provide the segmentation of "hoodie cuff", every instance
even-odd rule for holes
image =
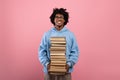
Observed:
[[[50,62],[46,62],[45,66],[47,69],[47,67],[49,63]]]
[[[72,63],[71,62],[67,62],[67,64],[70,66],[68,67],[72,67]]]

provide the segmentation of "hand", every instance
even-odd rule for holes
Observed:
[[[69,70],[69,66],[70,65],[66,64],[67,73]]]
[[[47,66],[48,71],[50,68],[50,62]]]

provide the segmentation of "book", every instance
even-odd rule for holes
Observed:
[[[66,63],[50,63],[50,66],[54,65],[57,66],[66,65]]]
[[[51,41],[51,44],[64,44],[65,46],[66,42],[62,41]]]
[[[65,75],[65,72],[50,72],[51,75]]]
[[[58,47],[66,47],[66,45],[62,43],[52,43],[51,46]]]
[[[63,65],[64,66],[50,66],[50,68],[55,69],[65,69],[67,68]]]
[[[58,51],[54,50],[50,50],[50,53],[66,53],[66,51],[64,50],[59,50],[61,51],[57,50]]]
[[[66,47],[61,47],[51,46],[50,49],[51,51],[55,51],[56,50],[57,51],[66,50]]]
[[[66,68],[66,65],[52,65],[49,67],[62,67]]]
[[[53,41],[66,41],[66,38],[64,37],[51,37],[50,40]]]
[[[64,55],[65,57],[65,53],[52,53],[49,55],[54,56],[59,56]]]
[[[66,59],[66,56],[62,55],[51,55],[50,58],[53,59]]]
[[[51,61],[66,61],[66,59],[64,58],[51,58]]]
[[[49,51],[50,49],[50,67],[49,72],[52,74],[56,75],[61,74],[65,74],[67,70],[66,67],[66,38],[64,37],[51,37],[50,39],[51,45]]]
[[[64,69],[54,69],[52,68],[48,70],[51,72],[66,72],[68,70]]]
[[[51,60],[51,63],[66,63],[66,61],[55,61]]]

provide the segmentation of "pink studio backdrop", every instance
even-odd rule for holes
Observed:
[[[42,80],[44,79],[43,74],[42,68],[43,68],[38,59],[38,48],[42,35],[52,27],[52,24],[50,23],[49,16],[51,15],[52,11],[53,8],[58,7],[58,8],[62,7],[66,8],[69,12],[70,13],[70,17],[69,22],[67,26],[76,36],[80,50],[80,55],[78,63],[75,65],[74,70],[72,74],[72,80],[120,80],[120,7],[119,5],[120,1],[118,0],[0,0],[0,80]]]

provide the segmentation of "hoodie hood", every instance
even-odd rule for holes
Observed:
[[[59,32],[64,32],[68,30],[66,26],[65,26],[59,31],[54,27],[51,29],[52,31]]]

